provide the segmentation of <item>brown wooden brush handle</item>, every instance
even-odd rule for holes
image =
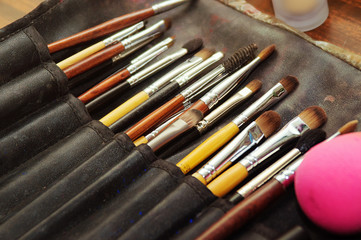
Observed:
[[[274,179],[273,179],[254,193],[244,200],[238,204],[233,208],[217,222],[214,224],[197,238],[197,240],[205,239],[210,240],[221,239],[225,239],[234,232],[236,231],[254,217],[285,192],[285,188],[281,183]]]
[[[154,111],[145,117],[125,132],[131,139],[133,141],[144,134],[145,132],[154,126],[160,123],[168,117],[184,108],[183,101],[186,99],[181,95],[180,94],[175,97]]]
[[[80,32],[68,37],[52,43],[48,45],[49,52],[52,53],[56,52],[65,48],[73,46],[77,44],[91,40],[108,34],[117,31],[141,21],[154,15],[154,11],[152,8],[148,8],[124,15],[113,19],[93,27]]]
[[[96,85],[78,97],[78,99],[82,101],[83,103],[87,103],[108,90],[120,83],[131,75],[129,71],[126,69],[124,69],[119,72],[109,77]]]
[[[104,49],[88,57],[69,67],[64,70],[64,72],[68,78],[69,79],[70,79],[98,65],[107,60],[124,51],[124,47],[122,43],[121,42],[114,45]]]

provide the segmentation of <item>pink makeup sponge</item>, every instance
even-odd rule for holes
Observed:
[[[356,233],[361,231],[361,133],[352,133],[340,136],[328,142],[324,142],[311,149],[305,156],[304,160],[297,170],[295,177],[295,190],[298,201],[303,211],[314,223],[331,232],[339,234],[349,234]]]

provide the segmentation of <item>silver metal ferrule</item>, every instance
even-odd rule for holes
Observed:
[[[134,46],[140,44],[140,43],[148,40],[148,39],[160,34],[166,31],[167,30],[164,19],[160,21],[148,28],[140,32],[121,41],[125,49],[126,50],[133,47]]]
[[[234,123],[238,126],[240,126],[245,122],[243,121],[247,120],[252,117],[259,112],[260,112],[279,101],[288,94],[287,93],[287,92],[283,85],[279,83],[278,83],[268,91],[261,97],[252,104],[238,116],[234,119],[231,121]]]
[[[172,80],[173,83],[174,81],[178,83],[180,87],[184,86],[186,84],[195,77],[203,71],[218,61],[223,58],[224,54],[221,52],[217,52],[210,57],[205,60],[204,61],[182,75]]]
[[[209,107],[207,108],[211,108],[216,104],[234,88],[235,88],[237,84],[241,81],[261,62],[261,58],[257,57],[255,59],[245,66],[240,69],[224,80],[204,96],[200,99]]]
[[[288,123],[278,132],[267,140],[260,146],[253,151],[241,160],[240,163],[249,171],[259,164],[266,160],[266,159],[279,150],[282,145],[293,138],[301,136],[305,132],[310,129],[306,124],[301,118],[297,116]]]
[[[172,9],[176,7],[185,3],[190,2],[190,0],[170,0],[166,1],[153,5],[152,8],[154,12],[154,14],[158,14]]]
[[[207,184],[208,183],[225,170],[232,163],[232,159],[236,159],[233,156],[237,155],[239,157],[249,150],[251,148],[259,143],[264,137],[264,135],[256,123],[257,122],[252,122],[216,155],[197,172],[206,180]]]
[[[118,61],[126,57],[143,47],[152,41],[156,38],[156,36],[152,38],[151,38],[146,41],[139,44],[129,49],[128,49],[113,57],[112,60],[113,63]]]
[[[128,79],[127,82],[132,86],[149,77],[150,76],[163,69],[178,59],[182,56],[184,56],[187,52],[187,50],[182,48],[182,49],[172,54],[165,57],[153,64],[142,70]]]
[[[190,58],[173,69],[159,79],[144,90],[150,97],[152,95],[167,84],[173,79],[178,76],[180,76],[184,74],[192,69],[204,60],[200,57],[194,56]]]
[[[251,96],[253,92],[248,88],[245,87],[235,94],[225,102],[209,114],[202,120],[196,126],[199,132],[202,133],[207,130],[207,128],[211,126],[220,119],[232,109],[245,100]]]
[[[303,155],[299,157],[296,160],[284,170],[282,171],[276,176],[274,178],[278,181],[284,186],[287,187],[293,183],[295,174],[296,171],[302,162],[304,158],[304,155]]]
[[[163,46],[163,47],[153,52],[147,56],[143,58],[143,59],[136,62],[128,66],[127,69],[130,73],[131,74],[133,74],[134,73],[147,64],[161,54],[169,49],[169,47],[167,46]]]
[[[103,40],[102,42],[107,46],[114,44],[122,40],[140,30],[144,28],[145,27],[145,23],[146,22],[142,21],[140,22],[119,32]]]
[[[266,182],[273,177],[282,169],[286,166],[296,158],[301,155],[301,153],[296,147],[289,152],[281,158],[250,181],[237,191],[238,193],[239,194],[245,198],[247,197],[254,192]]]

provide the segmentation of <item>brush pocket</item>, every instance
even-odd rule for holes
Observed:
[[[0,170],[0,176],[5,174],[19,165],[73,132],[79,127],[91,120],[82,103],[71,95],[67,95],[47,105],[43,108],[16,123],[10,128],[8,128],[0,132]]]

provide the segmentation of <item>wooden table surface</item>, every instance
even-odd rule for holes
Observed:
[[[317,40],[326,41],[334,44],[340,47],[345,48],[361,55],[361,0],[328,0],[329,4],[330,14],[325,23],[316,29],[305,33]],[[0,28],[23,16],[37,6],[43,0],[0,0]],[[272,0],[246,0],[261,11],[270,15],[274,15],[272,4]]]

